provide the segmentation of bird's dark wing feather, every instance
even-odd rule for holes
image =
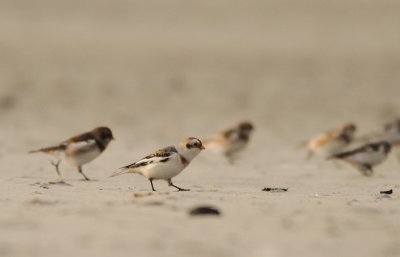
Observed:
[[[63,143],[74,143],[79,142],[92,140],[96,140],[95,138],[91,132],[85,132],[87,133],[83,133],[70,138],[64,141]]]
[[[100,140],[94,136],[92,132],[86,132],[70,138],[70,139],[65,140],[62,144],[66,144],[84,142],[88,142],[92,140],[93,140],[97,143],[96,144],[100,150],[100,151],[104,151],[106,147],[101,140]]]
[[[43,152],[47,152],[45,153],[61,150],[65,150],[68,145],[69,144],[73,143],[86,142],[91,140],[95,140],[98,145],[100,144],[99,143],[90,132],[85,132],[87,133],[80,134],[76,136],[70,138],[60,143],[59,145],[42,148],[37,150],[31,151],[29,153]],[[104,147],[99,146],[100,148],[101,149]]]
[[[160,149],[153,153],[132,164],[126,166],[121,168],[136,168],[148,165],[149,164],[151,164],[156,161],[165,162],[167,161],[170,156],[178,153],[177,149],[173,146],[168,146],[170,147],[167,147]],[[156,158],[165,158],[161,160],[151,160]]]
[[[364,146],[357,148],[353,150],[340,153],[333,155],[332,158],[343,159],[351,156],[358,153],[363,152],[375,152],[379,150],[380,144],[376,143],[371,143],[373,144],[368,144]]]
[[[348,151],[343,152],[332,155],[330,158],[339,159],[343,159],[354,155],[355,154],[364,150],[364,147],[360,148],[358,148],[354,150]]]
[[[178,152],[174,146],[170,146],[168,147],[167,147],[160,149],[153,153],[143,158],[144,159],[149,159],[155,157],[168,157]]]

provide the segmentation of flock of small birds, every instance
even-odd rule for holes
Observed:
[[[244,121],[211,137],[203,142],[199,139],[194,137],[185,138],[175,146],[169,146],[158,150],[131,164],[124,166],[120,168],[109,177],[113,177],[128,173],[139,174],[145,177],[149,180],[152,190],[156,191],[153,184],[153,180],[163,180],[167,181],[168,185],[173,187],[180,191],[189,191],[172,183],[172,179],[183,171],[200,152],[206,148],[208,148],[216,153],[223,154],[232,163],[239,152],[243,150],[247,145],[254,127],[250,122]],[[57,174],[61,177],[59,166],[62,160],[72,166],[77,168],[78,172],[83,176],[86,181],[91,180],[83,173],[82,166],[90,162],[99,156],[107,147],[114,138],[112,131],[107,127],[98,127],[90,131],[70,138],[56,145],[42,148],[28,152],[31,153],[36,153],[40,152],[52,155],[59,161],[50,163],[55,166]]]
[[[339,160],[344,161],[350,164],[364,176],[371,176],[373,173],[373,168],[386,160],[390,152],[395,149],[400,149],[400,119],[396,119],[384,125],[383,128],[380,132],[357,138],[355,136],[357,128],[355,124],[349,123],[344,124],[336,128],[320,134],[316,136],[307,142],[300,145],[308,151],[307,158],[308,159],[315,155],[318,155],[329,160]],[[363,142],[361,146],[347,150],[352,143]],[[400,162],[400,155],[398,155],[399,160]]]
[[[149,180],[152,190],[156,191],[153,184],[153,180],[164,180],[179,191],[189,191],[172,183],[172,179],[183,171],[202,150],[208,149],[216,153],[224,155],[230,163],[234,163],[239,153],[245,149],[255,128],[251,122],[243,121],[234,126],[203,140],[193,137],[186,138],[174,146],[169,146],[158,150],[131,164],[121,167],[109,177],[113,177],[129,173],[142,175]],[[383,130],[377,135],[365,137],[363,145],[346,151],[352,143],[357,141],[355,134],[357,130],[355,124],[347,123],[334,129],[318,135],[300,146],[308,151],[307,160],[317,155],[330,160],[336,159],[348,162],[364,175],[370,177],[373,173],[373,168],[384,161],[393,148],[400,148],[400,118],[385,124]],[[114,138],[112,131],[107,127],[98,127],[90,131],[70,138],[56,145],[35,150],[29,153],[42,152],[56,157],[58,161],[50,163],[55,167],[57,174],[61,177],[59,166],[62,160],[76,168],[85,180],[91,180],[83,173],[82,166],[96,159],[107,147]]]

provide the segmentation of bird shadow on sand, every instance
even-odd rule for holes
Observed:
[[[60,203],[58,200],[49,200],[37,198],[34,198],[30,200],[25,203],[29,205],[46,206],[51,206],[56,205]]]
[[[98,182],[101,180],[96,179],[92,179],[88,180],[84,179],[78,179],[77,181],[90,183],[91,182]]]
[[[73,185],[68,183],[63,180],[58,180],[54,181],[42,182],[37,182],[29,185],[34,186],[38,186],[45,189],[49,189],[52,186],[73,186]]]
[[[137,199],[138,198],[142,198],[154,196],[165,196],[170,194],[172,192],[159,192],[155,191],[157,192],[135,192],[133,193],[133,197]]]

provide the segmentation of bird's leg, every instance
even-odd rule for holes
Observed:
[[[177,186],[173,184],[171,179],[168,180],[168,185],[176,188],[177,189],[179,190],[177,191],[190,191],[190,189],[184,189]]]
[[[156,191],[154,188],[153,183],[153,179],[151,178],[149,179],[152,189],[152,191]]]
[[[225,155],[227,159],[229,164],[232,165],[235,163],[236,159],[236,157],[233,153],[229,152],[225,154]]]
[[[372,167],[369,165],[363,165],[360,170],[362,174],[369,177],[370,176],[372,176],[373,172]]]
[[[83,173],[82,168],[81,166],[78,166],[78,172],[84,177],[86,181],[90,181],[90,179]]]
[[[52,161],[51,159],[50,161],[51,165],[53,165],[56,169],[57,174],[61,177],[61,172],[60,174],[59,166],[61,162],[61,160],[59,160],[56,162]]]

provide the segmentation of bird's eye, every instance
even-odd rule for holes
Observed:
[[[198,143],[194,143],[194,146],[197,147],[200,145]]]
[[[191,148],[192,147],[188,142],[186,145],[187,148]]]

